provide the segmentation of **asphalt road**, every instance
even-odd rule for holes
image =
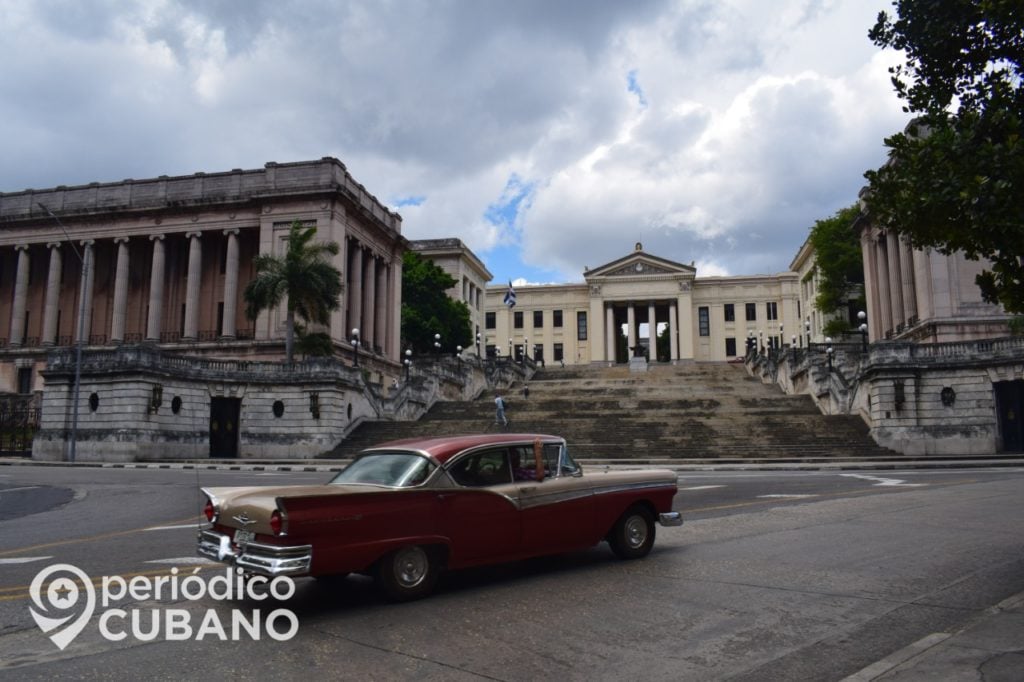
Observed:
[[[28,587],[43,569],[59,562],[74,565],[99,584],[104,575],[151,580],[172,570],[212,577],[222,571],[194,558],[195,524],[201,502],[196,486],[309,483],[326,480],[328,473],[251,473],[175,470],[11,466],[0,468],[0,679],[178,679],[188,676],[299,679],[462,679],[838,680],[929,634],[947,630],[1024,588],[1024,469],[824,472],[706,472],[682,474],[676,504],[688,521],[681,528],[660,528],[655,550],[644,561],[618,562],[603,545],[586,552],[446,575],[432,598],[400,606],[383,603],[366,578],[354,577],[336,585],[300,578],[293,597],[282,602],[127,598],[110,606],[138,616],[142,635],[156,627],[151,642],[130,635],[118,642],[106,641],[97,627],[102,604],[66,649],[61,650],[33,622]],[[291,610],[300,626],[290,641],[244,636],[237,642],[222,642],[214,635],[167,642],[167,614],[175,610],[190,615],[194,626],[213,615],[229,625],[235,612],[268,614],[277,607]]]

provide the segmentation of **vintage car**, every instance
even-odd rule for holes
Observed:
[[[305,486],[204,488],[207,525],[199,531],[198,554],[237,566],[252,574],[325,577],[360,573],[373,575],[387,597],[400,601],[424,596],[433,589],[440,571],[584,549],[606,540],[617,557],[631,559],[646,556],[655,541],[655,522],[668,526],[682,525],[682,515],[671,507],[677,490],[677,476],[668,470],[584,471],[570,456],[565,439],[550,435],[501,433],[393,441],[365,450],[325,485]]]

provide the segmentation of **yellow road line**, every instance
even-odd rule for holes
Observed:
[[[0,558],[35,551],[41,549],[74,544],[117,537],[142,532],[162,526],[184,524],[203,518],[198,516],[155,524],[146,527],[113,532],[45,543],[14,549],[0,551]]]

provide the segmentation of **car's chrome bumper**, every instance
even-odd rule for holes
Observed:
[[[683,518],[680,512],[675,511],[659,514],[659,523],[663,526],[679,526],[683,525]]]
[[[283,575],[303,575],[309,573],[312,557],[312,545],[282,547],[255,543],[250,543],[240,546],[234,546],[229,536],[210,529],[200,530],[198,541],[197,553],[202,556],[237,566],[249,572],[272,577]]]

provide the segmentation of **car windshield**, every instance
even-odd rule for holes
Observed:
[[[434,465],[425,457],[417,454],[394,452],[377,452],[364,455],[356,459],[329,482],[333,485],[356,484],[368,484],[395,487],[411,487],[423,483],[434,469]]]

